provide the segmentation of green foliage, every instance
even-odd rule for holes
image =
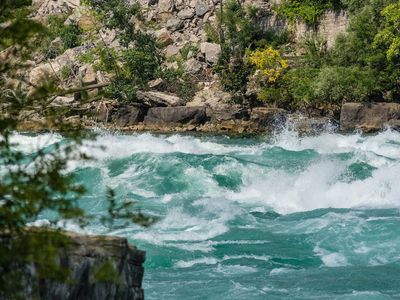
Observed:
[[[72,23],[68,25],[63,25],[68,15],[50,15],[45,22],[46,30],[46,34],[41,35],[36,37],[36,42],[38,45],[38,51],[44,54],[46,58],[52,59],[63,53],[65,50],[76,47],[81,45],[82,39],[82,32],[80,28],[76,23]],[[54,39],[59,38],[60,42],[56,44],[50,44]]]
[[[192,100],[197,90],[193,77],[185,72],[181,61],[178,61],[178,68],[175,69],[171,68],[164,68],[159,71],[158,76],[163,79],[166,83],[166,88],[168,92],[174,93],[179,97],[187,102]]]
[[[246,51],[265,47],[270,44],[278,47],[288,42],[289,36],[286,31],[278,32],[264,31],[258,26],[253,18],[254,18],[258,11],[251,6],[246,10],[239,1],[232,0],[224,2],[222,12],[217,15],[218,18],[216,26],[206,25],[205,29],[209,40],[221,44],[222,51],[217,64],[214,69],[219,74],[222,85],[225,90],[233,93],[240,98],[244,97],[249,76],[252,70],[252,66],[248,64],[245,58]]]
[[[279,5],[275,5],[275,9],[278,15],[288,20],[292,23],[299,19],[303,21],[308,25],[314,27],[314,28],[318,26],[320,19],[325,12],[325,11],[330,10],[341,8],[342,4],[340,0],[283,0]]]
[[[64,66],[63,66],[60,73],[60,76],[62,80],[67,80],[72,76],[74,75],[74,67],[68,64]]]
[[[147,89],[147,82],[153,78],[161,66],[162,58],[157,42],[153,36],[140,30],[136,30],[132,20],[141,20],[141,9],[138,3],[129,4],[127,2],[116,0],[107,1],[103,0],[86,0],[85,3],[91,7],[97,14],[101,22],[106,28],[117,30],[122,49],[118,52],[104,44],[98,47],[92,52],[81,59],[88,60],[89,56],[93,55],[99,60],[95,68],[105,71],[113,76],[111,83],[105,90],[105,96],[124,102],[130,102],[136,100],[136,91],[140,89]]]
[[[354,102],[358,102],[366,99],[373,94],[376,87],[374,73],[370,70],[366,68],[352,67],[323,67],[320,71],[314,83],[314,92],[316,97],[321,101],[340,104],[344,101]]]
[[[56,96],[70,94],[49,82],[44,81],[35,86],[27,85],[20,75],[26,73],[28,69],[27,59],[31,59],[33,41],[45,39],[48,32],[43,25],[27,18],[28,14],[25,12],[27,1],[0,1],[0,20],[5,23],[0,26],[0,46],[3,51],[0,63],[0,152],[1,169],[0,186],[0,299],[35,299],[39,297],[36,293],[37,285],[46,280],[65,281],[68,277],[68,271],[59,265],[58,256],[61,250],[68,246],[69,241],[61,231],[53,229],[59,221],[71,221],[83,226],[91,217],[80,208],[78,201],[85,191],[84,187],[76,183],[76,178],[67,169],[69,161],[81,161],[89,158],[78,150],[84,139],[90,138],[90,134],[82,129],[79,124],[72,124],[65,121],[66,111],[52,108],[49,104]],[[33,153],[26,153],[21,145],[13,137],[24,121],[31,121],[27,112],[40,115],[44,126],[57,131],[66,139],[45,148],[38,147]],[[126,219],[139,224],[148,224],[145,217],[140,213],[127,213],[132,210],[123,205],[124,211],[121,211],[119,206],[111,203],[109,213],[113,220]],[[41,218],[47,214],[52,228],[28,229],[27,224]],[[31,282],[28,291],[25,279],[25,269],[34,264],[38,272],[35,281]],[[18,83],[11,86],[5,78],[14,80]]]
[[[100,20],[105,27],[109,29],[115,29],[119,31],[119,37],[122,47],[128,47],[130,43],[134,42],[137,38],[136,39],[136,35],[141,33],[135,29],[131,21],[133,17],[134,18],[142,19],[141,8],[139,3],[135,2],[131,4],[126,1],[114,0],[84,0],[83,2],[94,10],[97,14]]]
[[[185,60],[187,60],[190,52],[195,53],[199,52],[198,51],[198,46],[193,44],[188,43],[180,49],[180,53],[182,58]]]
[[[366,1],[344,0],[338,3],[331,2],[332,6],[345,7],[351,12],[350,24],[347,32],[338,37],[333,48],[328,50],[326,41],[315,35],[305,38],[301,45],[303,50],[302,55],[290,58],[290,67],[284,75],[272,85],[263,85],[263,81],[259,80],[258,85],[261,89],[258,94],[259,99],[288,108],[294,109],[327,104],[339,105],[343,102],[350,101],[397,101],[400,94],[398,59],[396,50],[390,53],[390,49],[396,49],[396,39],[400,36],[396,29],[396,23],[398,27],[397,6],[397,1],[391,0],[370,0]],[[282,4],[292,3],[298,10],[302,6],[308,5],[314,1],[286,1]],[[330,4],[326,1],[317,5]]]
[[[375,37],[374,44],[377,48],[378,45],[383,45],[388,48],[386,54],[388,60],[399,60],[400,56],[400,3],[392,3],[383,9],[382,14],[385,19],[385,23],[383,28]]]

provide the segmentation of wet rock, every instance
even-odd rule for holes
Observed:
[[[251,111],[250,120],[251,124],[255,127],[261,129],[265,129],[272,130],[281,126],[283,126],[286,120],[286,111],[282,109],[276,108],[270,108],[258,107],[260,108],[255,108]]]
[[[395,129],[400,129],[400,103],[345,103],[342,107],[340,118],[340,130],[346,132],[353,131],[359,129],[365,132],[373,132],[381,130],[387,127],[391,127]]]
[[[323,132],[327,132],[336,131],[337,127],[337,123],[333,118],[321,116],[317,117],[309,117],[297,114],[293,114],[288,116],[288,125],[292,127],[296,131],[303,134],[318,134]]]
[[[144,119],[144,123],[147,124],[179,123],[186,124],[201,124],[205,123],[207,119],[205,107],[196,107],[178,106],[176,107],[162,107],[150,108],[147,114]]]

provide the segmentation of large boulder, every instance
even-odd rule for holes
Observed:
[[[202,17],[210,10],[210,6],[206,3],[202,2],[198,2],[197,4],[196,2],[195,10],[196,14],[198,17]]]
[[[359,129],[365,132],[372,132],[381,130],[387,127],[391,127],[395,129],[400,129],[400,103],[347,103],[342,106],[340,121],[340,130],[346,132],[353,131]]]
[[[173,0],[159,0],[158,3],[158,12],[161,13],[171,12],[175,9],[174,8],[175,5]]]
[[[211,64],[214,64],[218,62],[219,56],[221,52],[221,47],[220,45],[215,43],[203,42],[200,46],[201,53],[205,55],[206,61]]]
[[[195,107],[180,106],[176,107],[162,107],[150,108],[147,114],[144,119],[144,124],[162,124],[169,123],[192,124],[204,124],[207,120],[206,111],[204,107]]]
[[[117,237],[93,236],[85,236],[70,232],[63,232],[69,242],[66,247],[60,247],[57,259],[54,261],[59,264],[68,271],[69,278],[65,282],[47,279],[40,277],[38,268],[33,264],[27,266],[25,274],[21,279],[25,283],[23,293],[24,299],[61,300],[83,299],[92,300],[118,299],[123,300],[133,299],[138,300],[144,299],[144,295],[142,287],[142,281],[144,270],[143,265],[145,258],[145,253],[133,246],[129,245],[126,239]],[[102,273],[103,277],[109,276],[108,279],[101,279],[99,276],[101,268],[108,270],[107,274]],[[35,231],[31,230],[33,235],[42,229],[38,229]]]
[[[287,116],[287,112],[285,110],[277,108],[273,108],[259,107],[260,108],[255,108],[251,111],[250,120],[252,126],[259,129],[274,130],[284,125]]]
[[[212,109],[220,107],[230,102],[232,97],[229,93],[222,91],[221,87],[215,85],[213,86],[208,86],[197,92],[191,101],[187,103],[187,106],[204,106]]]
[[[221,102],[221,104],[212,108],[207,108],[207,115],[212,123],[218,123],[226,121],[237,120],[248,120],[249,118],[249,110],[240,105],[222,104]]]
[[[63,54],[45,63],[38,65],[30,71],[29,78],[30,83],[34,85],[40,85],[40,83],[49,79],[56,78],[59,76],[63,68],[68,66],[72,68],[75,64],[80,54],[87,52],[88,48],[87,46],[80,46],[75,48],[66,50]]]
[[[176,106],[180,106],[184,105],[185,101],[180,98],[174,95],[172,95],[160,92],[152,91],[138,91],[137,94],[137,98],[144,104],[149,107],[157,107]]]
[[[113,123],[117,126],[120,127],[130,126],[135,125],[142,121],[143,121],[144,113],[143,109],[139,107],[131,105],[122,105],[117,107],[114,111],[112,118]]]
[[[310,117],[305,116],[300,114],[292,114],[288,116],[288,125],[296,131],[303,134],[316,134],[324,132],[335,132],[338,128],[337,121],[332,118],[326,116]]]

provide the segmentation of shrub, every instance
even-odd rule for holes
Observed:
[[[95,55],[99,60],[95,67],[112,75],[111,85],[105,89],[105,95],[123,102],[135,101],[136,97],[136,91],[139,89],[146,89],[148,80],[154,79],[161,65],[162,59],[156,40],[153,35],[137,30],[131,20],[142,20],[140,4],[136,3],[131,4],[125,1],[115,0],[106,1],[104,0],[86,0],[85,3],[95,10],[99,19],[107,29],[116,30],[122,49],[118,51],[105,45],[96,48]],[[82,59],[87,59],[87,57],[82,57]]]
[[[367,100],[373,94],[376,87],[376,77],[372,70],[364,68],[352,67],[324,67],[319,73],[315,81],[314,86],[315,96],[319,98],[322,101],[333,103],[341,103],[344,101],[354,101],[358,102]]]
[[[257,75],[261,81],[268,83],[274,83],[283,75],[284,71],[288,68],[288,64],[287,60],[283,59],[280,53],[276,50],[271,47],[269,47],[263,50],[256,50],[249,53],[249,62],[255,66],[257,71]]]
[[[385,19],[385,24],[383,28],[375,37],[374,42],[374,46],[384,45],[387,49],[386,56],[388,60],[399,60],[400,54],[400,35],[399,31],[400,17],[400,3],[393,3],[385,7],[382,11],[382,15]]]
[[[303,21],[308,25],[316,28],[319,24],[320,19],[327,9],[328,10],[337,9],[342,7],[342,4],[340,0],[283,0],[281,4],[273,6],[278,14],[278,15],[288,20],[292,23],[299,19]]]

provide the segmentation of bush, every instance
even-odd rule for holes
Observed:
[[[376,78],[374,72],[369,69],[354,67],[324,67],[319,73],[315,81],[314,86],[315,96],[319,98],[322,101],[339,104],[343,102],[352,101],[359,102],[368,100],[369,96],[373,95],[376,88]]]
[[[326,10],[330,10],[342,8],[342,4],[340,0],[283,0],[281,4],[273,6],[278,14],[278,15],[288,20],[292,23],[299,19],[303,21],[308,25],[316,28],[319,24],[320,19]]]
[[[112,76],[111,85],[105,89],[105,95],[122,102],[128,102],[136,100],[136,91],[140,89],[147,89],[147,81],[154,79],[161,65],[162,59],[156,40],[153,35],[135,29],[132,19],[141,20],[141,6],[137,3],[131,4],[125,1],[115,0],[106,1],[104,0],[86,0],[85,3],[95,10],[100,20],[106,28],[116,30],[122,49],[118,51],[103,44],[93,52],[80,58],[86,60],[93,55],[97,58],[96,68],[104,71],[108,73]]]
[[[168,92],[175,93],[179,97],[185,101],[188,102],[192,100],[197,90],[196,83],[191,75],[185,72],[181,62],[178,60],[178,69],[173,69],[169,68],[163,69],[158,72],[158,77],[162,78],[166,83],[166,88]]]

